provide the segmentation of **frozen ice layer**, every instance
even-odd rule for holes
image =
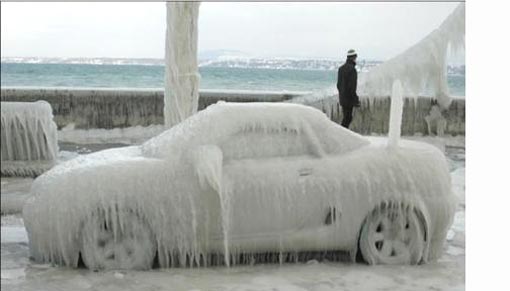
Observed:
[[[35,102],[1,102],[1,171],[2,175],[13,176],[35,176],[40,174],[54,165],[58,153],[57,134],[57,127],[53,120],[53,116],[52,109],[49,103],[45,101],[39,101]]]
[[[448,89],[447,78],[447,58],[449,49],[454,52],[459,50],[464,47],[465,23],[465,3],[460,3],[457,7],[443,22],[438,28],[433,31],[422,40],[402,53],[365,73],[360,75],[360,83],[358,87],[363,90],[360,94],[374,96],[386,96],[390,94],[393,81],[399,79],[402,83],[405,95],[416,96],[422,92],[427,88],[433,89],[434,95],[442,109],[446,108],[450,105],[451,99]]]

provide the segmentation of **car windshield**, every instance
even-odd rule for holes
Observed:
[[[340,125],[329,120],[324,121],[326,122],[314,123],[313,128],[319,142],[324,151],[328,154],[342,154],[359,148],[368,145],[370,142],[364,137],[356,133],[345,128]]]

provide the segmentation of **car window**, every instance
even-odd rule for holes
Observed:
[[[315,150],[313,146],[310,142],[307,134],[300,133],[296,130],[291,129],[275,130],[251,129],[236,133],[219,144],[219,146],[222,150],[224,159],[228,160],[249,159],[259,159],[277,157],[301,156],[310,155],[314,155]]]
[[[369,143],[365,138],[358,134],[344,128],[340,125],[328,120],[328,121],[318,124],[314,125],[313,129],[321,146],[325,153],[330,154],[340,154],[348,152],[356,149],[366,145]]]

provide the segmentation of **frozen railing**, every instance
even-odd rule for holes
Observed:
[[[52,109],[49,103],[45,101],[38,101],[36,102],[1,102],[1,174],[4,176],[36,176],[42,173],[54,165],[58,153],[57,134],[57,127],[53,120],[53,116]]]

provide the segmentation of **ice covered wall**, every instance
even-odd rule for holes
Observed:
[[[464,47],[465,25],[465,3],[460,3],[456,9],[448,16],[438,28],[433,31],[422,40],[402,53],[378,66],[367,73],[360,75],[360,83],[358,86],[361,94],[375,96],[386,96],[390,94],[393,81],[397,79],[401,80],[405,95],[417,96],[427,87],[432,88],[435,96],[440,106],[444,109],[450,105],[451,99],[449,94],[446,75],[448,50],[451,49],[453,53]]]
[[[200,76],[198,72],[197,46],[198,32],[198,15],[200,2],[167,2],[167,28],[166,32],[165,71],[165,102],[164,106],[165,126],[171,127],[197,112],[198,106],[198,92]]]
[[[381,134],[388,134],[389,126],[390,107],[391,99],[388,94],[387,96],[376,97],[360,96],[361,107],[355,109],[353,121],[350,127],[353,131],[366,135]],[[403,101],[404,104],[401,133],[408,136],[429,134],[427,118],[435,105],[435,101],[433,97],[429,97],[419,96],[418,98],[406,96]],[[452,98],[452,102],[448,109],[443,110],[442,115],[446,121],[444,125],[442,133],[449,135],[465,135],[465,102],[464,98]],[[314,107],[319,109],[326,113],[332,120],[338,123],[342,120],[342,114],[337,95],[313,96],[308,95],[294,98],[286,102],[299,103]]]
[[[123,88],[115,89],[80,88],[75,89],[57,88],[1,88],[1,101],[30,102],[41,100],[49,102],[53,109],[54,119],[59,129],[70,126],[76,129],[116,129],[140,126],[162,125],[164,121],[163,113],[164,101],[164,90],[152,89],[127,89]],[[219,100],[224,100],[230,102],[254,102],[258,101],[279,102],[294,98],[304,92],[243,91],[239,90],[199,90],[199,96],[198,111],[203,109]]]
[[[1,88],[1,101],[31,102],[42,100],[48,101],[53,109],[55,123],[59,128],[87,130],[94,129],[117,129],[137,127],[142,127],[146,128],[155,125],[162,125],[164,121],[163,115],[164,95],[162,90],[150,89],[51,89]],[[199,111],[220,100],[224,100],[228,102],[290,102],[308,105],[324,111],[334,122],[340,122],[342,117],[337,94],[333,93],[306,95],[302,92],[231,91],[225,90],[201,90],[199,98]],[[388,132],[390,101],[389,95],[382,97],[375,97],[361,96],[361,107],[356,109],[351,127],[356,132],[363,134],[384,134]],[[425,117],[429,115],[435,101],[432,97],[421,97],[417,98],[406,96],[404,100],[404,112],[402,124],[402,135],[428,134],[428,128]],[[455,135],[465,135],[465,99],[454,97],[450,106],[447,110],[443,110],[442,115],[447,121],[444,127],[444,134]]]
[[[23,102],[1,102],[1,175],[37,176],[53,165],[56,159],[58,153],[57,134],[57,127],[53,120],[52,108],[48,102],[44,101],[38,101],[33,103]]]

